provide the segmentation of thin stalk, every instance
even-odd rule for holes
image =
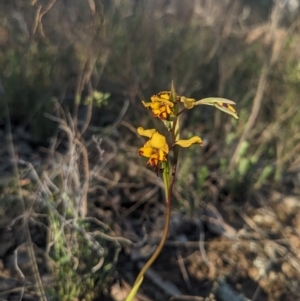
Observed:
[[[168,171],[164,170],[164,175],[163,177],[165,183],[166,199],[166,207],[165,220],[165,224],[163,234],[160,242],[157,248],[153,254],[144,266],[138,275],[134,284],[134,286],[137,285],[140,280],[145,274],[146,272],[153,263],[157,258],[161,252],[162,249],[167,239],[167,238],[169,231],[170,222],[171,210],[171,203],[172,191],[175,179],[176,166],[174,163],[173,167],[171,179],[169,185],[167,184],[168,182],[167,178],[169,178],[169,174],[165,174]]]
[[[170,167],[169,162],[162,162],[164,163],[163,166],[163,170],[164,170],[163,174],[163,178],[165,190],[165,198],[167,201],[168,197],[168,190],[170,183],[170,173],[169,171]]]

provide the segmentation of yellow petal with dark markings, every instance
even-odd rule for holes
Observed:
[[[139,155],[146,157],[151,157],[153,153],[153,148],[144,146],[145,147],[140,148],[138,152]]]

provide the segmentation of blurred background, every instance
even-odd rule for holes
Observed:
[[[159,120],[154,120],[140,102],[161,91],[169,90],[173,79],[178,94],[197,99],[213,96],[228,98],[236,102],[239,121],[211,107],[198,107],[182,114],[183,136],[200,135],[204,142],[203,147],[194,146],[181,152],[174,194],[170,234],[164,250],[147,275],[136,300],[300,300],[300,198],[300,109],[300,12],[298,0],[118,0],[1,0],[0,6],[0,300],[103,300],[124,301],[142,265],[153,253],[162,234],[165,210],[163,184],[160,178],[146,166],[146,159],[138,157],[137,150],[146,141],[136,134],[136,127],[165,129]]]

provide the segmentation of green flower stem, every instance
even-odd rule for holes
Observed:
[[[165,198],[167,201],[168,197],[168,192],[170,184],[170,167],[169,162],[163,162],[163,166],[162,164],[163,170],[163,177],[165,193]]]

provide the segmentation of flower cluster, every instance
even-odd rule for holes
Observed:
[[[146,130],[140,126],[137,130],[138,134],[142,136],[148,137],[150,139],[138,151],[139,155],[149,158],[147,164],[153,167],[157,167],[160,162],[167,162],[167,156],[169,152],[169,147],[166,140],[165,136],[161,135],[156,129],[148,129]],[[194,144],[201,144],[202,146],[202,141],[200,137],[195,136],[187,140],[183,140],[179,139],[171,146],[178,145],[184,147],[188,147]]]
[[[139,135],[144,136],[149,138],[149,139],[144,145],[144,146],[139,149],[138,153],[143,156],[149,158],[147,165],[152,165],[150,166],[155,167],[157,166],[159,162],[167,161],[166,157],[169,152],[169,147],[167,143],[166,138],[162,135],[155,129],[150,129],[146,130],[141,127],[140,126],[137,130]]]
[[[184,109],[191,109],[199,105],[207,105],[214,106],[238,119],[237,113],[233,107],[235,103],[231,100],[220,98],[207,98],[197,101],[194,99],[176,95],[175,91],[163,91],[151,97],[151,102],[141,101],[145,108],[151,110],[153,116],[158,118],[165,122],[175,122],[179,114],[178,109],[179,105],[183,103]],[[177,139],[180,136],[173,135],[173,140],[171,146],[168,145],[166,137],[161,134],[155,129],[144,129],[140,126],[137,130],[139,135],[149,138],[149,140],[138,151],[139,155],[149,158],[147,165],[156,168],[163,162],[167,162],[168,155],[170,147],[174,147],[176,145],[183,147],[188,147],[194,144],[198,144],[202,145],[202,138],[195,136],[187,140]],[[169,130],[173,127],[169,128]]]
[[[161,92],[156,95],[151,96],[151,102],[147,102],[143,101],[142,102],[144,106],[152,111],[154,117],[157,117],[163,120],[167,120],[170,116],[174,116],[173,110],[174,106],[174,104],[170,99],[170,92]]]

